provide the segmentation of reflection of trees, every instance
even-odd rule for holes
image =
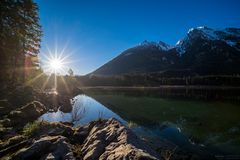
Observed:
[[[76,122],[81,120],[84,116],[86,112],[86,108],[85,108],[83,103],[81,102],[79,103],[73,107],[72,112],[72,122]]]

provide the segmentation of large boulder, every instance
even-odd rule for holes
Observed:
[[[88,134],[88,127],[82,126],[75,128],[70,125],[71,124],[66,124],[59,122],[48,122],[42,121],[40,122],[36,122],[38,127],[35,127],[35,130],[31,130],[31,132],[27,134],[29,136],[36,139],[43,136],[56,136],[61,135],[68,138],[71,143],[76,144],[74,143],[82,144]],[[31,126],[27,126],[25,127],[30,127],[31,129]]]
[[[36,95],[36,99],[43,103],[46,106],[51,110],[56,111],[59,109],[65,113],[73,111],[72,110],[72,105],[71,100],[72,96],[67,94],[65,95],[61,93],[59,93],[55,91],[56,92],[39,92],[35,93]]]
[[[37,101],[32,101],[34,102],[29,103],[26,105],[22,107],[17,109],[10,112],[3,121],[3,123],[2,123],[4,127],[10,127],[23,126],[29,122],[31,122],[35,120],[47,111],[46,107],[41,103]]]
[[[30,147],[22,149],[15,154],[13,155],[13,159],[17,160],[28,159],[50,159],[52,160],[57,159],[55,160],[62,159],[66,159],[71,160],[75,159],[73,155],[72,148],[71,144],[68,143],[68,139],[66,137],[60,136],[46,136],[34,142]]]
[[[107,120],[100,120],[91,122],[87,125],[74,128],[70,125],[59,122],[34,122],[34,127],[30,125],[24,126],[30,128],[29,132],[23,132],[24,136],[19,135],[11,138],[1,143],[0,144],[0,158],[9,158],[18,160],[23,159],[76,159],[93,160],[97,159],[104,160],[120,159],[145,160],[153,160],[160,159],[157,153],[149,147],[142,141],[129,129],[124,126],[115,119],[111,119]]]
[[[115,119],[105,120],[99,121],[93,125],[88,135],[88,136],[84,142],[82,149],[83,158],[84,160],[107,159],[145,159],[154,160],[159,158],[156,152],[150,148],[142,141],[129,129],[124,126],[119,122]]]
[[[54,122],[36,121],[38,122],[31,123],[25,126],[23,130],[23,135],[17,135],[11,138],[7,138],[2,142],[0,142],[0,158],[4,159],[9,156],[13,159],[60,159],[69,158],[68,156],[71,155],[70,157],[71,160],[72,154],[69,149],[66,152],[66,147],[73,149],[75,155],[81,155],[81,153],[75,150],[79,150],[79,146],[83,143],[88,134],[88,127],[86,126],[74,128],[67,124],[67,125],[63,123],[59,122]],[[61,152],[59,156],[55,156],[59,154],[58,151]],[[69,151],[71,153],[66,153]]]

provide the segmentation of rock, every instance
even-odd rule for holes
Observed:
[[[1,140],[0,138],[1,141],[5,139],[7,139],[16,135],[16,134],[15,130],[11,127],[5,128],[6,127],[1,127],[0,130],[0,134]]]
[[[1,125],[6,127],[7,126],[11,126],[11,120],[8,118],[4,118],[6,119],[0,120],[0,123]]]
[[[5,142],[0,143],[0,150],[1,150],[8,147],[12,145],[20,142],[24,140],[25,140],[26,137],[21,135],[16,135],[18,136],[15,136],[11,138],[10,138]]]
[[[35,122],[38,123],[38,127],[27,136],[29,136],[36,139],[40,138],[40,137],[49,135],[50,136],[56,136],[61,135],[68,138],[71,143],[73,144],[78,143],[78,144],[82,144],[88,134],[88,128],[84,127],[80,127],[74,128],[61,122],[48,122],[43,121],[39,122]]]
[[[43,103],[46,107],[47,105],[48,109],[50,109],[56,111],[58,110],[58,107],[63,113],[71,112],[72,108],[72,105],[71,100],[72,96],[65,94],[67,95],[59,94],[61,93],[51,92],[39,92],[41,93],[36,93],[36,99]]]
[[[29,122],[31,122],[35,120],[47,111],[46,107],[44,105],[37,101],[34,101],[22,107],[10,112],[7,116],[5,120],[3,120],[3,123],[2,123],[4,127],[8,127],[12,126],[16,127],[17,126],[23,126]]]
[[[93,160],[98,159],[102,160],[113,159],[127,159],[140,160],[144,159],[149,160],[154,160],[159,159],[158,154],[150,148],[142,141],[129,129],[124,126],[115,119],[110,119],[108,120],[102,120],[94,121],[86,125],[75,128],[60,122],[48,122],[40,121],[33,131],[32,129],[30,134],[25,134],[25,136],[18,136],[11,138],[0,144],[0,158],[8,158],[17,160],[24,159],[73,159],[77,158],[87,160]],[[20,114],[17,112],[13,114]]]
[[[74,135],[75,130],[72,127],[59,122],[46,122],[42,121],[44,122],[39,122],[39,127],[33,132],[35,133],[30,136],[33,137],[40,137],[44,135],[46,135],[55,136],[60,135],[70,138]]]
[[[70,99],[72,99],[68,96],[59,96],[58,99],[58,105],[60,106],[59,109],[61,111],[65,113],[73,111],[72,110],[72,104]]]
[[[0,100],[0,115],[1,117],[9,113],[11,113],[9,112],[13,109],[11,105],[8,101],[9,100],[3,99],[5,100]]]
[[[145,144],[129,129],[124,126],[114,119],[104,120],[94,124],[91,129],[88,136],[83,144],[82,150],[83,158],[84,160],[107,159],[147,159],[151,160],[159,158],[156,152],[154,151]]]
[[[8,139],[7,141],[0,143],[0,158],[5,155],[7,155],[17,151],[18,150],[22,148],[26,145],[31,142],[31,140],[27,140],[26,137],[19,135]]]
[[[58,95],[53,92],[54,93],[44,92],[36,92],[35,95],[37,100],[41,102],[46,106],[47,106],[48,110],[51,109],[55,111],[57,111],[58,107],[59,109],[58,99]]]
[[[83,126],[85,127],[80,127],[75,130],[73,138],[74,137],[76,139],[72,140],[78,143],[82,144],[88,135],[89,134],[89,130],[88,126]]]
[[[29,159],[63,159],[74,160],[71,144],[69,144],[68,140],[66,137],[60,136],[46,136],[34,142],[30,147],[22,149],[15,154],[14,154],[12,158],[16,160]]]

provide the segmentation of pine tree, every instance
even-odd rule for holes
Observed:
[[[68,72],[69,76],[73,76],[74,74],[73,70],[70,68],[69,68]]]
[[[1,77],[8,81],[12,81],[14,83],[20,82],[23,83],[25,77],[26,69],[34,69],[39,65],[37,56],[39,52],[42,32],[39,23],[38,8],[37,4],[30,0],[0,0],[0,19],[1,17],[0,26],[0,53]],[[27,63],[32,65],[30,66],[26,66],[26,59],[31,62]]]

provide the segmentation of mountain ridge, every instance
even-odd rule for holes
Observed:
[[[109,76],[127,74],[136,74],[174,70],[191,70],[198,74],[220,74],[227,73],[225,74],[240,73],[240,68],[238,64],[240,64],[240,28],[213,29],[208,27],[202,26],[203,27],[190,28],[185,37],[177,42],[175,47],[161,41],[158,42],[144,41],[138,45],[127,49],[111,60],[91,73],[89,75],[96,75]]]

